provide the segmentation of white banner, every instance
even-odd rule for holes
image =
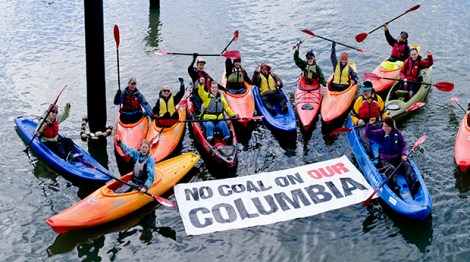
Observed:
[[[187,235],[196,235],[225,230],[270,224],[302,217],[313,216],[331,210],[337,209],[361,202],[368,198],[373,192],[373,190],[362,175],[345,155],[339,158],[289,169],[240,177],[183,184],[177,184],[174,189],[179,209]]]

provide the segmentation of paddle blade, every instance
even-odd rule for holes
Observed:
[[[350,128],[342,127],[343,128],[339,128],[332,131],[329,135],[330,136],[331,136],[342,133],[352,131],[353,129],[354,128]]]
[[[422,107],[426,105],[425,104],[424,102],[418,102],[409,107],[406,111],[409,112],[413,111]]]
[[[155,55],[165,55],[172,54],[171,52],[165,51],[157,50],[152,53]]]
[[[416,141],[411,150],[413,151],[414,149],[418,147],[426,140],[427,136],[425,135],[422,136]]]
[[[224,53],[220,55],[224,57],[225,57],[229,59],[236,59],[240,58],[240,52],[237,50],[229,50],[231,51],[227,51]]]
[[[370,72],[364,72],[363,75],[364,79],[375,80],[376,80],[383,78],[374,73]]]
[[[239,32],[237,29],[234,33],[233,41],[237,41],[237,40],[239,36]]]
[[[120,34],[118,25],[115,24],[114,27],[114,37],[116,44],[116,48],[119,48],[120,40]]]
[[[439,82],[435,84],[432,85],[434,86],[439,90],[445,92],[449,92],[453,90],[454,86],[454,84],[449,82]]]
[[[151,146],[155,145],[159,140],[160,136],[158,133],[156,136],[152,138],[150,142]]]
[[[182,100],[178,103],[177,108],[178,109],[182,107],[186,107],[187,105],[187,99],[184,99]]]
[[[158,196],[153,196],[155,200],[164,206],[169,207],[175,207],[176,205],[176,203],[165,198]]]
[[[451,97],[450,99],[455,103],[458,105],[459,105],[459,99],[455,97]]]
[[[181,120],[177,119],[158,119],[158,117],[155,121],[157,122],[159,126],[167,127],[172,126],[175,124],[182,122]]]
[[[407,13],[411,12],[420,8],[420,4],[417,5],[407,10],[405,13]]]
[[[361,48],[357,48],[355,49],[361,53],[366,54],[366,51]]]
[[[318,36],[317,35],[311,31],[306,29],[301,29],[301,31],[314,37]]]
[[[356,38],[356,41],[360,43],[361,42],[365,40],[367,38],[368,34],[366,33],[361,33],[357,35],[356,34],[355,40]]]
[[[376,188],[372,194],[362,203],[362,207],[363,205],[364,207],[368,205],[372,199],[378,191],[381,188],[379,187],[377,188]]]

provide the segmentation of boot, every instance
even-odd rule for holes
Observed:
[[[412,185],[410,189],[411,190],[411,194],[414,196],[418,191],[420,187],[420,181],[418,180],[416,180]]]

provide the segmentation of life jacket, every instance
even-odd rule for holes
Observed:
[[[215,97],[209,94],[209,98],[210,100],[209,104],[205,110],[204,111],[204,118],[207,119],[221,119],[223,116],[223,107],[222,98],[219,92]]]
[[[392,49],[391,56],[399,60],[404,61],[405,59],[405,53],[407,45],[407,43],[401,44],[400,45],[397,41],[393,46]]]
[[[161,116],[168,112],[170,116],[174,116],[173,115],[176,111],[176,109],[174,101],[174,96],[175,95],[171,94],[167,101],[162,97],[158,98],[160,103],[158,115]]]
[[[244,83],[243,71],[241,65],[238,69],[234,67],[233,67],[232,71],[227,77],[227,82],[230,83]]]
[[[361,106],[358,111],[359,118],[364,120],[367,123],[370,118],[376,118],[380,117],[381,113],[377,100],[375,93],[372,97],[372,101],[369,103],[362,95],[361,97],[363,101]]]
[[[147,162],[148,161],[150,156],[147,156],[145,160],[141,162],[140,163],[138,159],[134,165],[133,176],[134,176],[133,179],[135,179],[138,183],[139,184],[144,184],[148,177],[146,166]]]
[[[260,79],[261,81],[259,86],[261,95],[266,92],[270,90],[275,90],[277,89],[275,80],[269,72],[267,79],[266,76],[260,73]]]
[[[401,141],[399,140],[399,136],[397,130],[395,129],[394,128],[388,136],[384,131],[384,136],[382,141],[380,144],[379,148],[379,152],[380,154],[393,155],[400,155],[401,153]]]
[[[204,77],[205,80],[203,84],[206,90],[210,89],[210,76],[204,71],[198,71],[198,75],[199,79],[202,77]]]
[[[419,55],[416,61],[414,61],[410,58],[406,59],[403,66],[404,71],[404,75],[410,80],[417,80],[420,73],[420,62],[421,58]]]
[[[336,66],[334,71],[332,83],[335,84],[345,85],[349,85],[350,83],[349,68],[349,64],[346,64],[341,70],[341,66],[342,66],[340,62],[338,62]]]
[[[317,66],[316,64],[312,65],[307,64],[302,74],[308,78],[318,78],[317,71]]]
[[[133,93],[129,95],[127,93],[125,96],[125,100],[121,109],[122,111],[127,112],[139,111],[141,110],[141,106],[139,101],[138,100],[138,92],[133,92]]]
[[[46,121],[43,132],[43,136],[49,138],[55,138],[58,134],[59,129],[59,125],[58,121],[54,119],[54,120],[52,123],[47,120],[43,120]]]

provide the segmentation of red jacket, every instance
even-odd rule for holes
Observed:
[[[428,68],[433,65],[433,59],[432,55],[428,55],[427,59],[421,59],[420,55],[414,62],[411,58],[406,59],[400,71],[400,78],[402,79],[406,78],[407,80],[416,81],[418,80],[418,77],[421,69]]]

